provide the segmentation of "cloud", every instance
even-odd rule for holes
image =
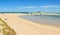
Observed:
[[[40,6],[40,9],[42,9],[42,11],[46,11],[49,12],[47,11],[56,12],[60,12],[60,6],[58,5],[47,5],[43,6]]]
[[[43,6],[26,6],[18,7],[17,6],[16,11],[60,11],[60,6],[56,5],[47,5]]]
[[[26,8],[36,8],[36,6],[26,6],[28,7],[23,7]]]
[[[19,7],[16,9],[29,9],[38,8],[35,6],[24,6],[26,7],[22,6],[24,7]]]
[[[60,6],[58,5],[48,5],[44,6],[40,6],[40,7],[45,8],[54,8],[52,7],[56,8],[60,8]]]
[[[1,8],[0,11],[6,12],[10,11],[14,12],[13,11],[15,12],[16,10],[16,12],[21,11],[60,11],[60,6],[56,5],[47,5],[43,6],[22,6],[14,8]]]
[[[7,12],[11,10],[7,8],[1,8],[0,10],[1,12],[5,12],[6,11]]]

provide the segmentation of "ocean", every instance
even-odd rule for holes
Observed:
[[[39,24],[43,24],[56,26],[60,26],[60,16],[43,16],[39,15],[41,16],[19,16],[22,18],[28,20],[35,22]]]

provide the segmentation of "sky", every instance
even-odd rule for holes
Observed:
[[[38,11],[47,12],[60,12],[60,0],[0,0],[0,12],[34,12]]]

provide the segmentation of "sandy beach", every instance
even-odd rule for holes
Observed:
[[[16,34],[17,35],[60,35],[60,28],[58,27],[50,26],[46,25],[42,25],[31,21],[26,20],[17,16],[21,15],[20,16],[22,15],[18,14],[0,14],[0,18],[6,22],[9,26],[15,30]]]

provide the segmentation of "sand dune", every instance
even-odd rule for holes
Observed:
[[[18,35],[60,35],[60,28],[59,27],[55,27],[46,25],[42,25],[37,23],[35,23],[31,21],[25,20],[21,18],[18,17],[19,14],[0,14],[0,18],[2,18],[2,20],[6,21],[4,22],[8,22],[7,23],[10,27],[14,29],[17,34]]]

